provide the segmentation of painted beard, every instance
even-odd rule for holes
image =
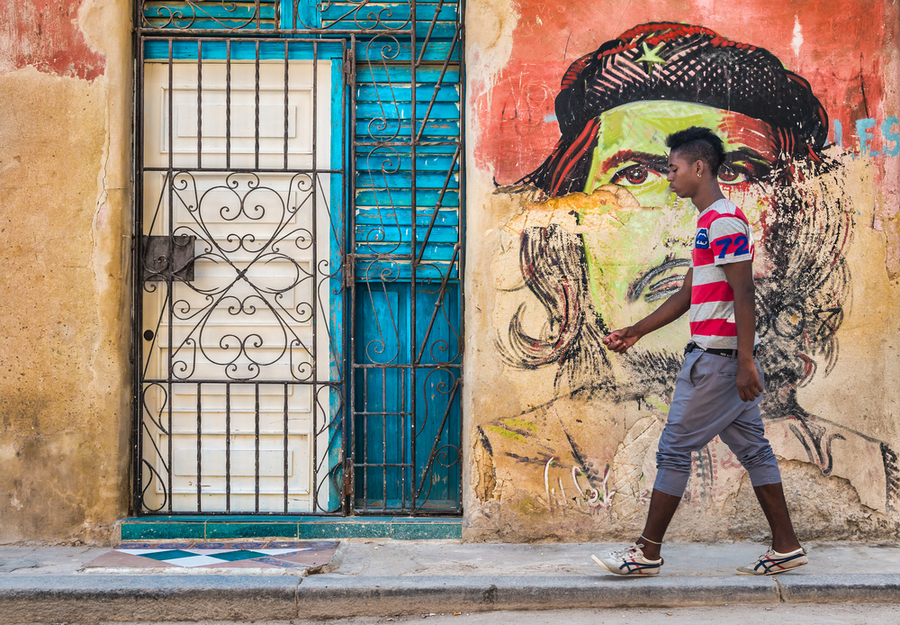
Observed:
[[[665,351],[655,351],[643,350],[636,346],[621,356],[621,361],[626,365],[629,375],[627,380],[616,383],[616,393],[622,401],[647,399],[651,397],[657,397],[668,404],[671,399],[684,358],[684,354]]]

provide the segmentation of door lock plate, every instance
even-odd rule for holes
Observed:
[[[194,250],[196,235],[180,235],[168,236],[150,235],[143,237],[143,263],[142,272],[144,281],[166,281],[170,279],[178,279],[182,281],[189,282],[194,280]]]

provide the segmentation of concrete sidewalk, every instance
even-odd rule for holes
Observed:
[[[747,564],[766,549],[757,543],[706,544],[667,543],[664,553],[666,563],[659,576],[636,579],[613,576],[592,563],[589,555],[621,545],[575,544],[470,544],[457,541],[377,541],[356,539],[342,542],[330,565],[309,576],[236,574],[208,571],[191,574],[147,574],[111,569],[92,572],[84,566],[111,548],[45,547],[0,547],[0,623],[27,623],[121,621],[181,621],[204,620],[247,621],[513,610],[630,607],[706,606],[741,603],[815,602],[900,602],[900,546],[859,543],[807,544],[811,565],[776,577],[735,576],[734,567]]]

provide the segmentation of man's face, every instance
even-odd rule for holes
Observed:
[[[754,228],[757,241],[762,237],[761,224],[772,205],[772,189],[767,179],[777,154],[768,124],[746,116],[702,105],[680,102],[647,101],[620,106],[602,114],[590,171],[584,191],[589,194],[605,185],[613,184],[627,190],[636,201],[630,206],[588,208],[578,216],[587,229],[583,235],[589,271],[591,293],[594,304],[611,329],[631,325],[651,312],[680,288],[690,263],[697,213],[690,202],[677,197],[670,186],[669,161],[665,140],[669,134],[693,126],[704,126],[713,130],[723,141],[727,159],[719,174],[719,182],[726,196],[744,211]],[[685,344],[688,336],[686,316],[669,330],[651,334],[640,340],[643,349],[675,351]],[[675,171],[674,187],[684,198],[691,174],[689,164],[684,172]]]
[[[693,163],[684,158],[678,151],[674,151],[669,155],[668,164],[668,172],[666,178],[669,184],[669,188],[678,198],[693,198],[699,186],[700,179],[696,162]]]

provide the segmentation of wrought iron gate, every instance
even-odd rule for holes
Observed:
[[[191,0],[179,2],[145,0],[136,2],[135,233],[135,444],[134,511],[138,514],[453,514],[461,512],[460,402],[462,354],[462,69],[463,7],[457,2],[396,2],[284,0]]]

